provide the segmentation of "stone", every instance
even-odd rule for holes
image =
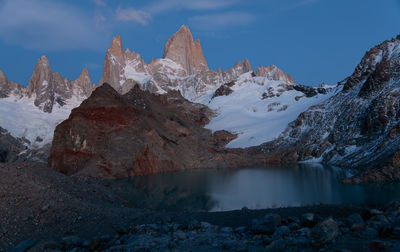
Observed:
[[[220,230],[221,233],[232,234],[233,233],[233,229],[230,227],[222,227]]]
[[[23,252],[28,251],[28,250],[36,245],[36,241],[30,240],[26,240],[19,243],[19,244],[12,249],[11,248],[11,252]]]
[[[277,228],[273,234],[273,239],[286,238],[291,235],[291,229],[290,231],[289,227],[285,226],[281,226]]]
[[[330,243],[339,236],[340,233],[338,224],[331,218],[328,219],[316,225],[312,230],[310,236],[310,238],[313,244],[318,247]]]
[[[299,229],[296,231],[296,235],[301,236],[307,237],[307,238],[309,237],[311,233],[311,229],[306,227],[307,228],[303,228]]]
[[[313,213],[304,213],[306,214],[302,214],[300,221],[300,225],[306,227],[313,227],[322,219]]]
[[[386,251],[392,247],[392,245],[391,243],[387,241],[377,240],[372,240],[374,241],[369,241],[365,246],[365,248],[372,252],[379,252]]]
[[[350,227],[350,230],[354,232],[355,231],[359,231],[364,229],[365,227],[365,223],[360,214],[356,213],[347,217],[346,221]]]
[[[187,238],[187,236],[183,231],[179,230],[176,232],[174,232],[174,237],[176,237],[178,239],[182,240],[186,240]]]
[[[273,215],[268,215],[261,219],[256,219],[252,221],[251,231],[256,234],[272,234],[275,232],[277,225],[277,221],[275,216]]]
[[[75,235],[70,235],[72,236],[66,236],[61,239],[63,244],[64,244],[68,247],[77,247],[82,245],[83,241],[83,240],[79,238],[79,237]]]

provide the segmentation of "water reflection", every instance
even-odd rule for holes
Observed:
[[[347,185],[339,183],[340,179],[346,177],[346,172],[342,170],[317,164],[294,164],[290,165],[272,166],[260,168],[252,168],[236,170],[229,169],[217,170],[187,171],[137,177],[129,180],[119,180],[112,186],[121,196],[127,199],[132,207],[148,208],[162,210],[216,211],[240,209],[245,206],[251,209],[292,206],[299,206],[323,203],[330,204],[373,204],[386,202],[395,198],[399,198],[400,186],[396,184],[381,186],[369,186]]]

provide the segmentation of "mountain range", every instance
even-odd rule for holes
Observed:
[[[398,152],[399,103],[398,96],[400,81],[400,37],[384,42],[368,51],[351,76],[335,85],[307,86],[297,84],[292,77],[275,66],[260,66],[255,72],[247,59],[237,63],[231,69],[215,71],[209,68],[199,40],[195,41],[188,27],[183,25],[166,43],[162,58],[146,63],[138,53],[124,48],[120,35],[114,37],[105,57],[103,74],[98,85],[92,83],[86,68],[76,80],[71,81],[52,71],[45,55],[40,58],[26,88],[8,80],[4,73],[0,71],[0,156],[5,162],[35,157],[37,150],[48,153],[52,141],[50,166],[68,174],[80,173],[91,176],[101,176],[122,177],[171,170],[206,167],[243,166],[255,163],[278,162],[319,162],[361,170],[368,170],[368,175],[361,175],[348,182],[356,182],[400,179],[396,167]],[[18,142],[20,146],[10,145],[10,141]]]

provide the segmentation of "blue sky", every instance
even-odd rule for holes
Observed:
[[[139,53],[148,62],[153,58],[161,58],[166,40],[183,24],[187,24],[195,37],[200,39],[209,67],[216,70],[220,65],[224,70],[230,67],[236,62],[248,57],[253,67],[274,64],[293,76],[297,82],[307,85],[317,85],[323,82],[333,84],[350,75],[365,53],[370,47],[400,34],[400,0],[224,0],[44,0],[0,0],[0,69],[4,71],[8,78],[23,85],[27,84],[38,58],[42,55],[48,55],[52,69],[71,79],[78,77],[83,67],[87,67],[94,82],[98,82],[101,76],[105,54],[113,36],[119,33],[122,37],[124,46]]]

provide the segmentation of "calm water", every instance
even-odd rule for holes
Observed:
[[[240,209],[245,206],[251,209],[292,206],[300,206],[323,203],[330,204],[371,204],[384,203],[394,199],[400,198],[400,184],[393,184],[382,186],[377,185],[369,186],[349,185],[341,184],[339,180],[349,175],[345,171],[320,165],[297,165],[273,166],[258,168],[188,171],[136,177],[128,180],[120,180],[112,186],[124,197],[128,199],[132,207],[148,208],[153,209],[200,211],[215,211]]]

